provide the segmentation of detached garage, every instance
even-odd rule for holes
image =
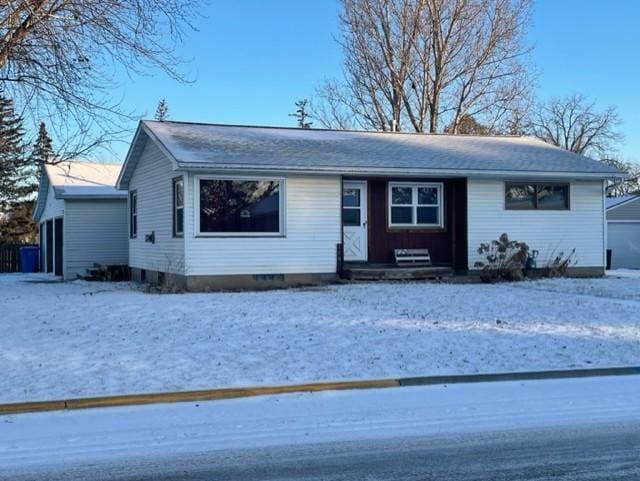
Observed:
[[[41,175],[37,201],[33,216],[34,220],[39,224],[40,270],[62,277],[67,280],[85,276],[90,268],[97,264],[108,266],[128,264],[127,194],[114,188],[122,164],[78,162],[65,162],[46,166]]]
[[[607,216],[608,238],[607,248],[611,250],[611,266],[613,269],[620,268],[627,268],[640,269],[640,195],[629,195],[620,197],[607,198]]]

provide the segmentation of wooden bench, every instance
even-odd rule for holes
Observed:
[[[432,264],[430,254],[428,249],[394,249],[394,253],[396,265],[400,267],[415,266],[431,266]]]

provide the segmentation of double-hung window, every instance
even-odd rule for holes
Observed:
[[[129,218],[130,224],[129,226],[130,238],[137,238],[137,224],[138,226],[137,219],[138,215],[137,208],[137,191],[134,190],[129,193],[129,213],[130,217]]]
[[[284,179],[250,178],[227,178],[197,177],[196,182],[198,235],[205,235],[274,236],[284,234]]]
[[[441,183],[419,183],[391,182],[388,190],[389,222],[389,227],[411,228],[432,227],[443,227],[442,192],[443,188]]]
[[[184,232],[184,181],[182,177],[173,179],[173,237],[182,237]]]

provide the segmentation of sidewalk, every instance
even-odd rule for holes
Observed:
[[[635,421],[639,420],[640,376],[615,376],[586,378],[470,383],[406,387],[401,389],[378,389],[351,391],[285,394],[206,402],[166,404],[99,409],[34,413],[0,417],[0,477],[28,473],[30,469],[45,469],[49,466],[74,465],[111,461],[124,462],[142,457],[152,459],[187,453],[198,453],[214,450],[235,450],[306,443],[317,443],[400,437],[482,432]]]

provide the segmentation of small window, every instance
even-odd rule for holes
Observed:
[[[130,238],[137,238],[137,191],[131,191],[129,195],[130,224]]]
[[[173,179],[173,237],[182,237],[184,230],[184,181],[182,177]]]
[[[569,184],[531,183],[507,183],[505,187],[505,208],[509,210],[569,210]]]
[[[198,198],[199,208],[199,234],[256,235],[274,235],[282,233],[282,189],[284,181],[276,180],[223,179],[201,178],[198,181],[199,194]]]
[[[343,226],[361,226],[361,189],[343,189]]]
[[[436,183],[422,183],[418,184],[398,183],[389,183],[389,227],[442,227],[442,184]]]

